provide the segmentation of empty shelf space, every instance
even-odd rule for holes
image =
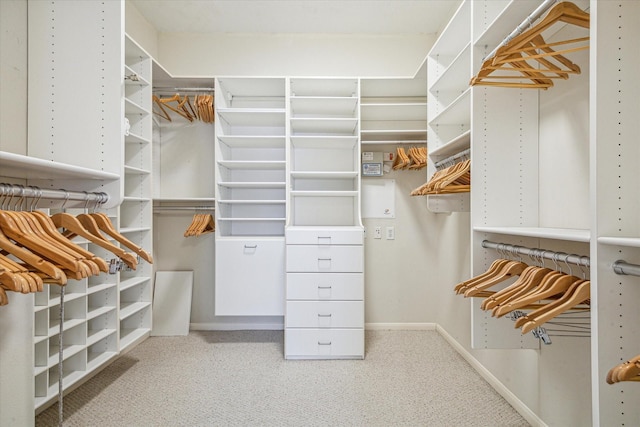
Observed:
[[[309,96],[297,97],[290,98],[291,106],[291,112],[294,117],[308,117],[312,116],[319,117],[347,117],[354,118],[357,114],[358,99],[354,97],[317,97]]]
[[[291,135],[291,143],[297,148],[332,148],[349,149],[353,148],[358,141],[358,136],[298,136]]]
[[[357,128],[358,122],[357,118],[291,118],[291,129],[293,133],[326,134],[353,135]]]
[[[149,110],[146,109],[134,102],[129,99],[125,98],[125,114],[142,114],[146,115],[150,114]]]
[[[134,302],[130,303],[126,302],[121,302],[120,307],[120,320],[123,320],[144,309],[150,306],[152,302]]]
[[[218,165],[230,169],[260,170],[284,170],[286,161],[217,161]]]
[[[361,104],[361,121],[403,121],[407,120],[416,121],[426,121],[427,117],[427,105],[425,101],[418,103],[375,103]]]
[[[358,191],[291,191],[291,196],[298,197],[354,197],[358,196]]]
[[[246,136],[224,135],[219,135],[218,140],[230,147],[235,148],[285,148],[286,140],[284,136]]]
[[[218,182],[218,186],[227,188],[250,189],[278,189],[285,188],[286,182]]]
[[[217,112],[218,116],[227,123],[232,126],[250,126],[254,127],[261,126],[285,126],[285,109],[256,109],[248,108],[246,109],[218,109]]]
[[[296,178],[321,179],[335,179],[354,178],[359,175],[359,171],[339,171],[335,172],[329,171],[291,171],[291,177]]]

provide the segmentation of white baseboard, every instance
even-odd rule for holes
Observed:
[[[224,331],[247,330],[284,330],[284,323],[244,323],[240,322],[236,323],[227,322],[221,323],[213,322],[211,323],[190,323],[190,331]]]
[[[437,324],[436,330],[486,381],[529,423],[533,426],[540,427],[547,427],[547,425],[526,405],[487,369],[468,351],[443,328]]]
[[[432,323],[365,323],[365,330],[435,330],[437,325],[438,324]]]

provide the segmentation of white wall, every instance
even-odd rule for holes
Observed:
[[[191,34],[161,33],[158,38],[159,48],[159,62],[174,76],[195,77],[226,76],[344,76],[367,77],[384,76],[413,77],[420,66],[435,38],[434,34],[412,35],[311,34]]]

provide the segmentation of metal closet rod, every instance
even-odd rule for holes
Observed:
[[[557,0],[546,0],[537,8],[511,33],[487,55],[483,59],[483,61],[494,56],[499,49],[509,43],[512,39],[520,34],[527,29],[556,3],[559,1]]]
[[[102,192],[85,192],[69,191],[62,189],[43,189],[33,186],[26,186],[4,183],[0,183],[0,197],[17,197],[19,201],[22,198],[51,200],[72,201],[77,201],[98,204],[105,204],[109,199],[109,194]]]
[[[570,263],[579,266],[586,267],[590,267],[590,258],[587,256],[582,256],[574,254],[570,254],[537,248],[529,248],[521,246],[509,244],[492,242],[485,239],[482,243],[482,247],[506,252],[512,254],[517,254],[530,256],[532,259],[539,258],[549,259],[555,262],[566,263]]]
[[[621,275],[627,275],[640,276],[640,265],[628,263],[622,260],[618,260],[613,263],[612,267],[615,273]]]
[[[435,163],[435,167],[438,168],[448,163],[453,162],[458,159],[463,157],[467,157],[471,154],[471,150],[470,148],[451,156],[439,161]]]

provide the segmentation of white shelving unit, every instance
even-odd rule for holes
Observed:
[[[427,65],[428,79],[427,83],[429,100],[427,129],[429,161],[427,171],[427,181],[436,172],[435,163],[470,148],[471,144],[471,90],[468,84],[471,77],[471,2],[463,1],[427,56]],[[427,204],[430,211],[439,212],[470,211],[470,193],[454,194],[427,195]]]
[[[119,231],[137,245],[150,251],[153,246],[152,237],[152,101],[152,58],[133,40],[125,34],[125,59],[124,63],[125,89],[125,116],[130,125],[129,135],[125,135],[124,154],[124,198],[119,210]],[[120,350],[125,351],[150,335],[151,330],[152,278],[152,266],[140,258],[136,270],[124,269],[120,274],[119,316]]]
[[[216,82],[216,144],[215,148],[216,224],[215,315],[284,315],[284,229],[286,218],[286,127],[285,78],[218,78]]]
[[[410,144],[417,145],[426,144],[427,134],[426,122],[427,118],[426,69],[424,65],[414,79],[361,79],[361,93],[360,104],[361,128],[360,132],[361,144],[365,145],[388,144]]]
[[[468,65],[474,75],[488,53],[539,6],[542,1],[465,1],[429,55],[430,104],[429,125],[430,155],[433,161],[472,147],[472,275],[484,272],[499,253],[482,247],[484,240],[581,255],[590,257],[591,303],[591,338],[552,337],[552,346],[543,346],[531,335],[523,336],[505,319],[495,319],[479,308],[480,300],[472,302],[472,347],[486,349],[537,349],[535,360],[526,369],[537,372],[538,414],[548,425],[631,425],[637,422],[640,412],[634,403],[640,398],[640,389],[633,382],[606,384],[607,371],[640,353],[639,338],[636,325],[640,318],[633,304],[640,296],[637,277],[616,274],[611,266],[618,260],[640,264],[640,230],[637,216],[639,197],[632,183],[639,179],[635,162],[640,152],[634,136],[640,109],[637,102],[640,90],[633,82],[640,60],[640,52],[635,45],[639,32],[640,3],[624,1],[575,1],[578,6],[591,14],[590,50],[565,54],[583,70],[545,91],[476,86],[468,89],[469,76],[459,71]],[[557,25],[544,37],[548,43],[585,36],[588,31],[572,25]],[[455,109],[463,113],[452,119]],[[455,122],[468,115],[468,121]]]
[[[318,358],[364,358],[364,268],[363,229],[360,217],[360,158],[359,81],[355,79],[324,79],[290,78],[288,82],[289,128],[289,151],[288,186],[289,210],[286,229],[286,268],[285,359]]]

